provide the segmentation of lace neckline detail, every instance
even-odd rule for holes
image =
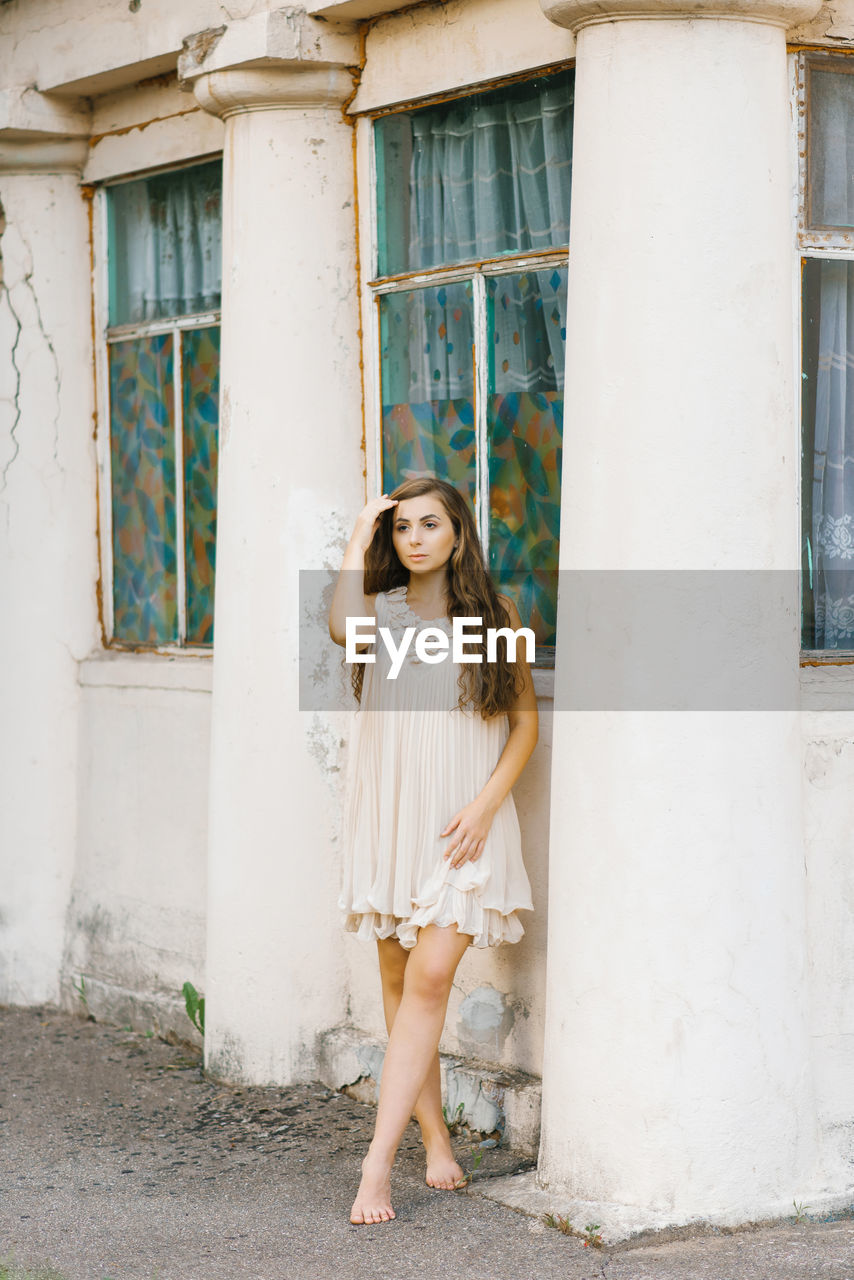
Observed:
[[[451,627],[450,620],[445,616],[428,619],[423,618],[415,612],[409,604],[407,597],[408,588],[405,584],[388,591],[385,596],[396,606],[396,612],[405,614],[417,624],[424,626],[439,626],[443,628]]]

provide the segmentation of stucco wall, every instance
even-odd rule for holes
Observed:
[[[0,1001],[27,1003],[56,999],[64,920],[74,856],[77,764],[77,663],[95,644],[97,636],[95,478],[92,420],[93,381],[89,310],[88,208],[71,173],[12,174],[0,173],[0,600]]]
[[[854,1076],[854,851],[854,826],[851,809],[854,792],[854,710],[833,710],[834,706],[854,707],[854,678],[849,667],[805,670],[801,681],[806,709],[803,713],[805,843],[813,1063],[819,1119],[823,1126],[835,1132],[839,1151],[854,1160],[854,1116],[851,1101],[851,1081]]]
[[[211,660],[118,654],[90,659],[81,665],[79,808],[75,870],[67,923],[62,996],[67,1007],[78,1007],[81,993],[94,1016],[192,1037],[180,992],[185,980],[204,991],[205,911]]]

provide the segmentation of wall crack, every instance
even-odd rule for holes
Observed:
[[[17,359],[24,328],[20,306],[16,307],[12,291],[20,287],[29,292],[37,329],[50,355],[54,370],[55,410],[53,421],[52,457],[58,470],[62,470],[59,463],[59,421],[61,409],[62,373],[53,342],[45,327],[39,300],[33,279],[34,275],[33,255],[19,228],[15,227],[25,253],[26,269],[17,284],[10,284],[3,254],[3,240],[7,227],[4,210],[0,204],[0,303],[4,297],[15,328],[15,336],[10,352],[10,359],[14,374],[14,392],[11,398],[14,415],[10,436],[14,450],[0,472],[0,494],[4,493],[8,485],[9,472],[19,455],[21,447],[19,433],[22,414],[21,400],[22,382],[22,368]]]

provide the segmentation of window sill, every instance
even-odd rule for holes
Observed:
[[[801,709],[809,711],[854,711],[854,663],[850,654],[843,659],[838,658],[801,666],[800,675]]]
[[[182,654],[101,650],[79,662],[78,681],[83,688],[135,688],[210,693],[212,688],[213,664],[211,654],[188,653]]]
[[[555,675],[554,668],[532,668],[532,674],[534,690],[538,701],[554,701],[554,683]]]

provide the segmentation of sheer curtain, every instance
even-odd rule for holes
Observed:
[[[812,494],[812,570],[815,616],[815,643],[817,648],[854,648],[854,264],[843,261],[823,261],[821,267],[819,341],[816,393]]]
[[[854,648],[854,262],[821,260],[820,267],[817,367],[815,371],[815,409],[811,527],[811,562],[816,648]],[[810,76],[809,190],[810,194],[809,222],[815,227],[854,227],[854,76],[829,64],[825,70],[813,64]]]
[[[569,242],[573,94],[567,78],[560,75],[553,84],[524,85],[413,114],[409,178],[408,271],[552,248]],[[558,275],[543,271],[513,275],[513,285],[493,293],[491,341],[500,357],[495,377],[508,388],[520,390],[561,385],[566,309]],[[460,354],[469,361],[473,334],[471,309],[446,304],[443,291],[424,290],[415,295],[420,301],[413,310],[410,347],[410,398],[435,399],[437,363],[436,326],[431,322],[437,301],[441,311],[441,337],[454,358],[443,361],[442,380],[448,396],[459,395],[462,384]]]
[[[217,162],[114,186],[109,191],[110,241],[110,324],[135,323],[195,313],[219,308],[221,292],[221,164]]]
[[[410,185],[409,271],[471,259],[550,248],[568,243],[572,136],[572,93],[561,76],[561,83],[507,93],[503,100],[496,93],[464,100],[445,109],[413,113]]]

